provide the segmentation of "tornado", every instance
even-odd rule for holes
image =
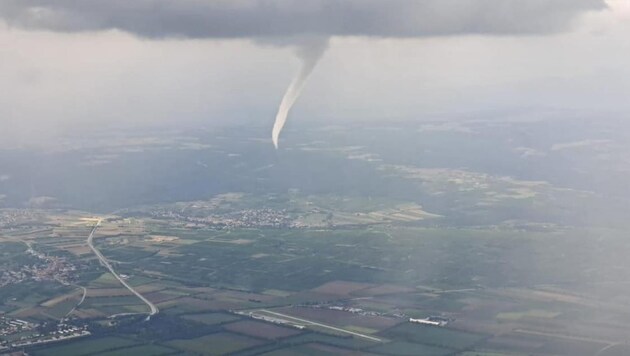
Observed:
[[[328,39],[315,39],[298,46],[297,55],[301,61],[301,69],[292,81],[282,99],[276,116],[272,132],[272,140],[275,148],[278,149],[279,136],[286,122],[291,109],[300,95],[309,77],[328,47]]]

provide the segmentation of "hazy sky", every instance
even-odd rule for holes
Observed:
[[[33,135],[51,135],[69,125],[86,126],[124,122],[137,124],[194,120],[215,123],[256,121],[271,126],[279,100],[299,65],[293,52],[304,36],[332,36],[331,44],[292,113],[292,120],[319,120],[326,123],[347,120],[404,119],[422,120],[434,113],[456,113],[490,110],[523,111],[552,109],[627,113],[630,109],[630,40],[630,0],[607,1],[608,8],[599,0],[387,0],[262,0],[258,1],[180,0],[98,0],[0,0],[0,135],[0,139],[24,140]]]

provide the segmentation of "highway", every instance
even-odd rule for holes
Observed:
[[[125,287],[132,293],[145,303],[150,309],[149,315],[147,316],[146,320],[149,320],[151,316],[155,315],[159,313],[159,309],[152,303],[142,295],[138,292],[131,286],[121,277],[116,273],[114,269],[106,258],[93,244],[93,237],[102,220],[98,220],[88,236],[87,242],[90,248],[95,254],[98,258],[101,264],[108,269],[111,274]]]

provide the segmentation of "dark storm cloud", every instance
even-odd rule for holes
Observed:
[[[543,34],[565,30],[576,16],[586,11],[603,9],[605,5],[603,0],[0,0],[0,18],[12,26],[30,29],[41,29],[64,32],[93,31],[117,29],[148,38],[182,37],[187,38],[281,38],[306,35],[333,36],[415,37],[468,34]]]

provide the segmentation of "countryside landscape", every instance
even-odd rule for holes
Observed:
[[[630,39],[630,0],[0,0],[0,356],[630,356]]]
[[[333,354],[416,355],[626,355],[630,350],[625,340],[630,330],[627,273],[622,267],[629,249],[623,208],[628,192],[615,186],[617,177],[625,177],[627,165],[610,160],[629,149],[613,120],[599,123],[557,120],[558,134],[532,148],[528,137],[541,130],[541,122],[495,122],[463,121],[457,125],[429,124],[387,128],[395,134],[374,136],[375,128],[331,128],[302,130],[284,151],[271,151],[256,129],[189,132],[155,131],[152,136],[136,137],[118,132],[100,140],[69,136],[67,148],[53,154],[23,150],[34,162],[55,161],[45,169],[60,182],[19,179],[29,167],[4,165],[7,177],[0,184],[4,207],[0,212],[0,339],[2,352],[26,352],[33,355],[298,355]],[[601,169],[602,182],[583,178],[584,167]],[[155,178],[148,182],[133,178],[148,175],[166,175],[168,182]],[[149,163],[155,156],[165,163],[159,170]],[[494,155],[493,167],[477,157]],[[393,140],[397,141],[409,150],[391,149]],[[106,182],[129,181],[124,187]],[[61,189],[73,180],[73,190]],[[14,152],[3,151],[8,162]],[[102,174],[97,186],[91,178]],[[317,180],[303,178],[319,173]]]

